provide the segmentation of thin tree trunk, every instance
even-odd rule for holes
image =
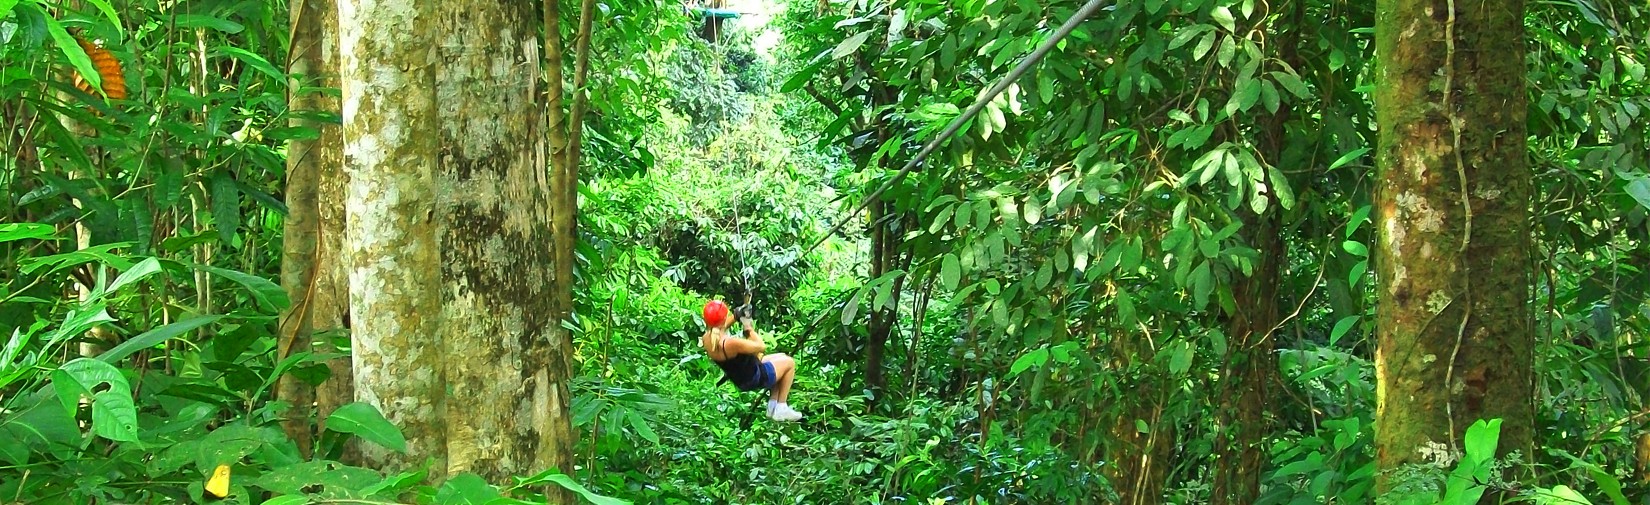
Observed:
[[[289,143],[286,189],[287,217],[283,234],[282,284],[292,302],[286,314],[282,315],[277,344],[279,359],[284,360],[293,353],[311,351],[311,337],[314,326],[314,303],[321,271],[331,258],[323,258],[320,247],[322,232],[319,207],[321,173],[331,171],[336,172],[342,162],[341,137],[338,127],[309,119],[298,118],[291,121],[292,126],[316,128],[321,136],[315,140],[294,140]],[[337,87],[337,11],[334,2],[315,0],[294,0],[291,5],[292,40],[287,72],[308,82],[293,79],[289,85],[289,109],[297,111],[338,111],[338,101],[325,92],[297,93],[301,86]],[[315,388],[290,373],[279,378],[277,397],[293,406],[282,426],[305,458],[312,453],[310,409],[315,399]],[[336,320],[321,321],[328,326],[336,325]]]
[[[346,168],[349,174],[346,235],[353,327],[353,367],[357,399],[375,406],[404,431],[409,447],[405,455],[370,444],[361,444],[366,463],[381,469],[406,469],[433,459],[432,479],[442,481],[447,467],[441,333],[441,270],[435,180],[440,133],[435,84],[436,48],[439,5],[418,0],[346,0],[339,2],[342,97]]]
[[[444,111],[441,121],[442,156],[437,181],[442,200],[443,281],[443,338],[447,385],[446,420],[449,473],[473,472],[492,482],[507,482],[510,477],[555,468],[571,475],[572,430],[567,414],[570,371],[566,367],[567,341],[553,340],[552,292],[565,286],[555,283],[550,210],[551,192],[542,137],[543,122],[537,74],[525,71],[496,74],[493,69],[518,67],[540,61],[537,36],[538,11],[528,2],[451,2],[443,5],[441,60],[436,80]]]
[[[1533,332],[1528,304],[1529,207],[1533,181],[1526,162],[1526,111],[1523,0],[1379,0],[1376,27],[1376,48],[1380,63],[1375,98],[1379,130],[1376,269],[1382,282],[1377,317],[1377,388],[1376,441],[1380,490],[1391,486],[1388,472],[1404,464],[1432,462],[1443,447],[1458,453],[1467,427],[1479,419],[1503,418],[1498,454],[1518,449],[1530,455],[1533,418]]]

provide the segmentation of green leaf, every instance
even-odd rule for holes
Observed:
[[[1368,257],[1368,252],[1367,247],[1361,242],[1350,240],[1342,242],[1343,249],[1349,253],[1359,257]]]
[[[475,474],[467,472],[451,478],[445,482],[437,492],[436,497],[436,503],[463,505],[493,505],[503,503],[523,503],[518,501],[505,499],[499,490]]]
[[[88,0],[96,7],[97,7],[119,34],[124,35],[124,27],[112,5],[106,0]],[[11,9],[8,5],[0,9],[0,14],[3,14]]]
[[[1479,420],[1469,427],[1465,436],[1465,462],[1483,464],[1493,459],[1499,438],[1500,419],[1488,420]]]
[[[225,244],[231,244],[234,235],[240,226],[240,208],[238,187],[232,175],[227,171],[220,171],[211,177],[211,207],[214,225],[219,235],[219,239]]]
[[[138,424],[136,407],[130,391],[112,389],[94,394],[92,408],[92,428],[97,435],[110,440],[126,442],[138,442]]]
[[[0,243],[21,240],[43,239],[54,238],[55,228],[49,225],[34,223],[6,223],[0,225]]]
[[[110,388],[92,395],[92,429],[98,435],[113,441],[137,442],[137,414],[129,383],[120,370],[108,363],[88,358],[77,358],[61,366],[52,376],[54,386],[73,388],[74,394],[65,393],[59,395],[66,409],[73,411],[81,396],[91,391],[96,391],[101,384],[108,384]]]
[[[1218,6],[1211,13],[1211,18],[1222,26],[1229,32],[1236,32],[1235,17],[1227,6]]]
[[[1646,208],[1650,210],[1650,178],[1641,177],[1626,184],[1625,189],[1626,193],[1628,194]]]
[[[1370,151],[1370,147],[1364,147],[1352,151],[1343,155],[1334,161],[1328,168],[1328,170],[1334,170],[1351,162],[1357,159]]]
[[[1012,364],[1009,377],[1013,377],[1018,375],[1027,369],[1034,366],[1039,367],[1043,366],[1047,361],[1049,357],[1049,350],[1045,345],[1023,355]]]
[[[264,310],[275,313],[285,309],[291,304],[286,291],[273,282],[260,276],[251,275],[237,271],[203,265],[196,265],[197,269],[204,270],[237,283],[249,289],[250,293]]]
[[[638,412],[631,410],[628,416],[629,423],[638,435],[651,442],[657,444],[660,440],[658,436],[641,416]]]
[[[1292,209],[1296,201],[1294,194],[1286,176],[1275,166],[1268,166],[1268,183],[1279,203],[1284,209],[1288,210]]]
[[[949,291],[953,291],[957,288],[961,278],[960,262],[958,258],[955,254],[949,253],[942,258],[941,273],[941,282],[945,290]]]
[[[302,496],[292,496],[280,496],[272,498],[263,502],[263,505],[305,505],[310,503],[310,499]]]
[[[18,2],[18,0],[0,0],[0,19],[6,18],[6,15],[10,13]]]
[[[129,284],[136,282],[161,271],[159,260],[153,256],[140,262],[124,272],[111,284],[108,287],[106,291],[111,293],[119,291],[123,287]]]
[[[1274,80],[1295,96],[1302,99],[1306,99],[1310,97],[1310,93],[1308,89],[1298,76],[1292,73],[1280,71],[1275,71],[1270,73]]]
[[[1346,238],[1350,239],[1362,223],[1366,221],[1372,209],[1372,205],[1364,205],[1354,211],[1352,218],[1347,222],[1345,233]]]
[[[842,312],[840,321],[843,326],[852,326],[854,322],[866,291],[865,287],[860,287],[844,306]]]
[[[1182,375],[1188,372],[1193,361],[1195,355],[1194,351],[1189,342],[1184,342],[1174,346],[1171,352],[1170,361],[1170,373],[1176,376]]]
[[[629,505],[633,502],[597,494],[587,489],[568,476],[560,473],[556,473],[547,476],[546,480],[557,484],[580,495],[592,503],[599,505]]]
[[[355,434],[363,439],[389,449],[402,453],[407,453],[406,440],[400,430],[391,423],[373,406],[360,402],[354,402],[338,408],[328,418],[326,424],[327,429],[341,433]]]
[[[1364,276],[1367,271],[1368,264],[1368,260],[1362,260],[1355,264],[1350,271],[1348,275],[1348,285],[1355,287],[1359,285],[1359,282]]]
[[[59,21],[53,17],[48,16],[44,18],[48,32],[58,47],[68,59],[74,68],[97,94],[101,94],[101,77],[85,51],[74,37],[69,34]]]
[[[279,83],[285,83],[288,77],[261,56],[243,49],[231,46],[224,46],[217,48],[217,52],[226,54],[236,59],[242,60],[254,69],[264,74]]]
[[[232,21],[210,16],[194,14],[175,14],[170,17],[178,28],[207,28],[233,34],[238,33],[244,30],[244,26]]]
[[[1329,342],[1331,347],[1335,346],[1342,337],[1352,329],[1359,320],[1361,316],[1348,316],[1337,322],[1334,327],[1330,336]]]
[[[832,54],[832,59],[839,59],[852,54],[860,48],[868,39],[872,32],[870,31],[863,31],[845,40],[835,47]]]
[[[1206,33],[1193,50],[1193,59],[1200,61],[1207,56],[1217,40],[1218,32],[1211,30]]]
[[[160,343],[216,321],[223,317],[222,315],[208,315],[195,317],[156,328],[123,342],[115,347],[97,356],[97,360],[112,364],[140,350],[150,348]]]

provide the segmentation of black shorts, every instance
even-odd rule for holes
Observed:
[[[738,384],[737,387],[742,391],[752,391],[766,389],[770,389],[777,383],[777,376],[773,364],[769,362],[761,362],[753,376],[749,379]]]

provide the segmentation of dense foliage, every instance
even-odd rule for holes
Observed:
[[[1373,4],[1322,0],[1120,0],[1108,4],[867,210],[849,213],[1083,3],[1078,1],[930,0],[791,2],[701,37],[701,15],[674,2],[601,2],[583,175],[574,318],[576,468],[488,483],[470,474],[432,483],[420,469],[368,469],[354,463],[355,446],[405,444],[395,426],[363,402],[329,414],[315,455],[305,458],[279,427],[286,404],[273,396],[278,377],[331,381],[325,361],[349,352],[347,334],[329,334],[338,351],[278,358],[274,340],[290,298],[279,286],[286,143],[318,134],[287,122],[297,116],[336,124],[338,112],[289,110],[288,33],[287,2],[0,1],[0,389],[0,503],[153,503],[202,500],[214,475],[227,470],[234,503],[489,502],[503,495],[530,503],[555,484],[602,504],[616,497],[641,503],[1210,503],[1244,478],[1258,484],[1251,503],[1474,503],[1488,489],[1547,503],[1638,503],[1650,496],[1650,226],[1649,10],[1626,0],[1528,3],[1529,156],[1536,180],[1531,293],[1537,337],[1537,452],[1496,458],[1498,421],[1474,424],[1449,465],[1400,468],[1396,492],[1376,496],[1373,313],[1381,281],[1372,273],[1375,129]],[[763,395],[733,391],[696,345],[703,301],[749,297],[772,347],[801,362],[792,402],[808,419],[779,425],[762,417]],[[1507,467],[1528,467],[1524,482],[1502,479]],[[104,49],[121,67],[99,78]]]

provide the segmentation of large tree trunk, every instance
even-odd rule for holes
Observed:
[[[376,407],[405,432],[409,452],[401,455],[367,443],[361,447],[366,463],[379,468],[409,468],[433,458],[432,477],[441,481],[447,467],[441,346],[441,271],[435,178],[440,134],[435,85],[435,46],[447,40],[437,37],[439,4],[415,0],[344,0],[339,3],[342,101],[348,186],[346,237],[350,292],[356,398]]]
[[[1219,437],[1216,445],[1219,458],[1213,466],[1215,471],[1210,502],[1216,505],[1245,505],[1254,503],[1259,495],[1259,483],[1265,460],[1265,435],[1270,433],[1271,425],[1266,412],[1271,397],[1269,385],[1273,383],[1277,368],[1271,334],[1281,316],[1278,306],[1278,288],[1281,281],[1280,266],[1284,253],[1283,240],[1279,230],[1280,210],[1275,203],[1261,216],[1245,215],[1243,231],[1247,242],[1260,252],[1251,277],[1239,277],[1233,284],[1234,305],[1240,309],[1227,320],[1226,328],[1230,341],[1224,376],[1215,401],[1219,408]],[[1267,159],[1278,159],[1268,154]]]
[[[442,108],[440,169],[436,179],[441,196],[443,271],[443,338],[447,384],[446,417],[449,473],[473,472],[494,483],[553,467],[570,474],[571,422],[567,416],[570,373],[564,356],[571,352],[553,312],[553,293],[571,285],[555,282],[550,207],[552,192],[547,173],[538,74],[537,8],[529,2],[450,2],[443,5],[441,60],[436,77]]]
[[[1219,409],[1220,435],[1216,445],[1217,457],[1210,502],[1215,505],[1249,505],[1259,499],[1261,474],[1266,464],[1266,436],[1273,428],[1266,409],[1272,398],[1271,386],[1277,378],[1277,364],[1273,334],[1282,317],[1279,305],[1279,290],[1287,251],[1282,233],[1282,205],[1275,198],[1260,216],[1239,211],[1243,224],[1240,234],[1244,241],[1259,252],[1251,276],[1237,278],[1233,286],[1234,306],[1239,309],[1226,320],[1226,332],[1233,345],[1229,346],[1224,377],[1215,399]],[[1305,1],[1283,0],[1273,5],[1284,24],[1269,26],[1279,59],[1295,68],[1302,68],[1297,50],[1305,14]],[[1257,146],[1261,158],[1273,164],[1294,165],[1284,157],[1293,107],[1286,100],[1275,113],[1262,119]],[[1269,176],[1265,184],[1274,187],[1291,181],[1272,181]]]
[[[1533,338],[1527,299],[1530,286],[1528,209],[1532,182],[1526,162],[1526,99],[1523,0],[1379,0],[1376,28],[1377,72],[1378,165],[1379,169],[1377,271],[1382,282],[1377,318],[1377,398],[1376,443],[1381,489],[1390,489],[1389,471],[1404,464],[1430,462],[1440,445],[1459,451],[1465,429],[1478,419],[1503,418],[1500,453],[1518,449],[1530,454],[1533,417]]]
[[[337,180],[342,162],[342,140],[340,128],[305,116],[291,120],[293,127],[310,127],[319,130],[319,139],[290,141],[285,195],[289,213],[284,228],[281,283],[293,303],[282,317],[277,344],[280,360],[296,352],[310,351],[314,328],[333,329],[341,325],[337,294],[321,287],[337,289],[337,249],[325,249],[323,243],[337,247],[342,231],[342,221],[323,222],[320,202],[326,201],[328,206],[341,207],[341,194],[322,199],[322,178]],[[318,87],[337,88],[337,4],[321,0],[294,0],[291,5],[292,40],[287,73],[296,77],[289,84],[288,109],[295,111],[337,112],[339,106],[337,98],[314,89]],[[289,373],[278,380],[277,397],[293,405],[283,426],[306,458],[311,454],[313,437],[310,410],[316,396],[315,389]],[[303,85],[311,88],[311,92],[298,92]],[[328,382],[344,378],[334,375]]]

